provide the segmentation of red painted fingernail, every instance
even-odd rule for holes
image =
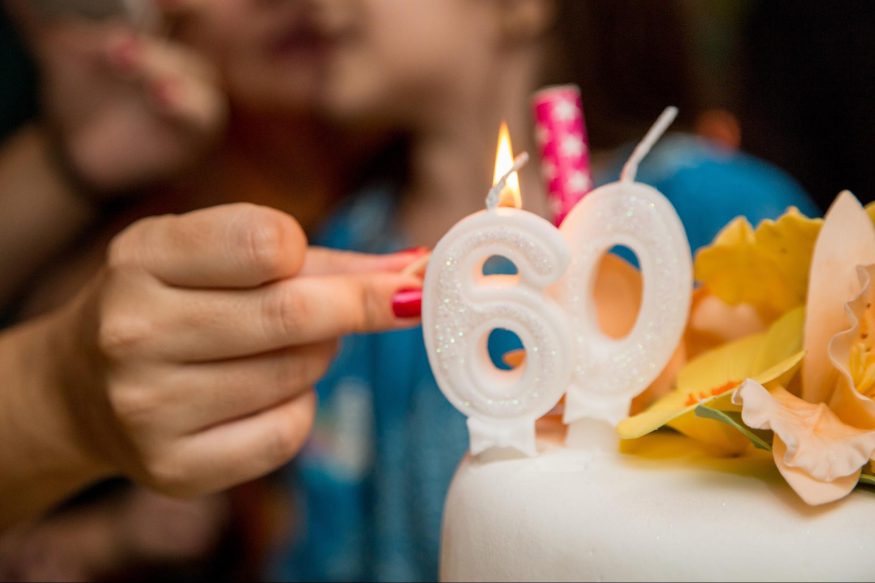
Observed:
[[[392,299],[392,310],[396,318],[403,319],[416,318],[421,316],[422,289],[403,289],[395,293]]]
[[[424,246],[416,246],[418,247],[413,247],[399,251],[394,254],[398,255],[422,255],[429,252],[428,248]]]

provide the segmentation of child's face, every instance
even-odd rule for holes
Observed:
[[[437,105],[456,102],[480,83],[488,71],[494,51],[500,50],[499,27],[495,13],[499,0],[224,0],[212,3],[207,14],[183,30],[182,38],[207,51],[218,61],[233,99],[260,109],[318,111],[352,121],[381,121],[416,124]]]

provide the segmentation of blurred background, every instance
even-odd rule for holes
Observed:
[[[559,55],[544,64],[543,81],[580,85],[593,150],[605,151],[620,148],[647,127],[665,105],[675,104],[682,110],[681,129],[708,142],[719,153],[745,152],[779,170],[823,212],[840,189],[851,189],[863,203],[875,200],[875,44],[875,4],[866,0],[712,0],[706,1],[584,0],[564,2],[555,24]],[[120,479],[101,484],[77,497],[37,524],[28,525],[0,538],[0,580],[150,580],[156,576],[179,580],[248,580],[276,577],[338,579],[359,577],[363,573],[390,579],[392,573],[425,578],[435,574],[435,532],[446,476],[435,478],[435,495],[427,502],[438,509],[426,527],[430,556],[419,559],[423,570],[345,571],[343,561],[368,562],[361,557],[305,555],[285,570],[276,567],[299,522],[294,519],[301,500],[286,476],[279,474],[221,495],[193,501],[176,501],[140,490]],[[197,207],[200,199],[182,207],[141,198],[99,200],[102,223],[88,234],[69,238],[61,252],[42,258],[39,269],[19,269],[21,282],[0,295],[0,324],[10,325],[49,308],[70,295],[44,274],[92,242],[103,243],[112,232],[139,215]],[[37,64],[25,29],[8,9],[0,11],[0,142],[5,143],[34,121],[53,117],[45,109],[44,81],[46,69]],[[357,161],[350,183],[372,177],[374,167],[389,173],[397,170],[397,145],[406,143],[404,132],[386,131],[381,117],[377,133],[372,126],[354,128],[360,144],[378,144],[379,155],[349,156]],[[325,209],[305,205],[287,209],[298,217],[323,217]],[[310,571],[300,566],[312,559],[337,568]],[[0,279],[12,272],[11,261],[0,264]],[[201,173],[182,185],[208,181]],[[328,430],[317,422],[317,442]],[[0,216],[8,210],[0,197]],[[48,280],[52,294],[42,292]],[[198,9],[210,11],[209,0]],[[310,0],[286,0],[304,5]],[[456,448],[449,457],[458,460]]]
[[[592,10],[584,6],[571,8],[572,17],[559,24],[582,32],[594,23],[585,21],[587,12],[599,12],[599,26],[617,26],[615,33],[602,35],[616,59],[602,64],[603,68],[628,68],[628,59],[649,59],[656,78],[668,59],[688,59],[690,79],[664,78],[664,83],[676,86],[672,89],[649,86],[640,79],[622,78],[623,86],[604,87],[605,95],[589,95],[600,82],[599,75],[614,79],[603,71],[586,70],[586,55],[579,55],[565,80],[582,84],[594,147],[616,145],[617,137],[600,128],[599,108],[604,107],[606,119],[620,112],[634,111],[643,93],[662,91],[666,97],[675,96],[678,86],[690,86],[692,102],[678,104],[697,107],[702,114],[699,129],[780,166],[795,178],[823,209],[841,189],[851,189],[864,203],[875,199],[875,165],[868,160],[875,149],[875,41],[871,32],[875,26],[875,10],[866,0],[842,0],[827,3],[810,0],[689,0],[680,2],[687,22],[683,30],[663,31],[676,46],[664,54],[647,53],[637,40],[635,27],[653,27],[648,10],[642,10],[638,23],[610,14],[627,11],[626,1]],[[38,114],[37,72],[6,12],[0,12],[0,139]]]

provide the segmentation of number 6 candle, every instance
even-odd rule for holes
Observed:
[[[501,139],[495,173],[508,170],[496,183],[487,197],[487,208],[460,221],[441,240],[433,251],[425,277],[423,295],[423,332],[430,363],[439,386],[451,403],[467,416],[472,454],[477,454],[491,447],[512,447],[531,455],[535,454],[535,421],[552,408],[568,385],[572,366],[570,333],[564,321],[565,315],[559,305],[545,296],[544,290],[563,276],[569,261],[567,247],[560,233],[548,221],[519,208],[518,190],[512,200],[513,207],[501,206],[499,198],[506,184],[526,159],[521,157],[513,167],[509,142]],[[527,356],[525,364],[510,371],[500,370],[492,365],[487,346],[488,335],[497,327],[517,333],[525,348]],[[513,262],[517,269],[516,276],[484,276],[483,265],[492,256],[502,256]]]

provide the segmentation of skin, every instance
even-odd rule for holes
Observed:
[[[291,217],[271,209],[249,205],[226,205],[181,216],[156,217],[136,223],[113,240],[104,271],[68,306],[0,336],[0,362],[5,378],[0,406],[0,529],[44,510],[69,492],[105,475],[123,474],[159,492],[183,496],[214,492],[261,475],[287,462],[299,450],[312,424],[315,402],[312,386],[327,369],[342,334],[401,328],[416,322],[394,318],[390,298],[399,289],[420,286],[419,278],[398,273],[416,254],[373,257],[307,248],[301,229]]]
[[[92,85],[69,83],[58,52],[47,56],[42,68],[59,76],[44,87],[50,119],[79,177],[111,194],[119,186],[157,179],[152,159],[135,151],[164,152],[164,140],[194,157],[226,121],[213,91],[217,86],[232,104],[226,138],[205,160],[174,181],[188,194],[187,205],[204,206],[247,198],[292,212],[296,218],[258,206],[226,206],[139,221],[115,237],[104,263],[75,300],[0,337],[0,367],[8,378],[0,403],[0,528],[38,514],[72,491],[102,476],[121,473],[159,492],[188,496],[219,490],[264,474],[288,461],[302,445],[314,417],[312,386],[328,367],[339,337],[347,333],[393,329],[415,323],[394,318],[390,299],[399,289],[420,287],[419,279],[398,272],[416,257],[407,254],[378,258],[308,249],[300,223],[310,225],[345,186],[341,171],[394,130],[413,133],[412,176],[399,219],[413,242],[432,245],[460,216],[479,209],[491,178],[495,136],[502,117],[518,132],[528,127],[526,106],[543,54],[540,42],[552,3],[535,0],[415,0],[399,5],[388,0],[318,0],[283,3],[230,0],[187,7],[176,26],[183,48],[137,33],[134,44],[110,30],[87,29],[104,66],[101,81],[118,85],[112,105],[83,111],[90,99],[66,99],[67,91],[88,91]],[[87,139],[101,128],[141,128],[134,149],[129,136],[99,155],[93,150],[107,138]],[[521,176],[526,208],[545,212],[538,176],[530,170]],[[217,66],[217,75],[193,72],[194,54]],[[535,151],[527,131],[514,136],[517,150]],[[102,114],[116,110],[121,117],[103,127]],[[37,46],[42,33],[30,32]]]
[[[228,0],[180,26],[180,40],[219,65],[228,95],[248,126],[263,116],[268,116],[273,127],[283,128],[282,120],[303,112],[341,124],[345,132],[402,131],[412,136],[412,171],[400,220],[413,243],[431,246],[459,217],[482,208],[482,199],[491,182],[496,136],[502,118],[509,121],[516,150],[537,151],[531,135],[528,103],[546,54],[545,37],[552,15],[553,2],[536,0],[409,0],[309,0],[297,2],[260,3],[249,0]],[[259,134],[246,144],[252,154],[271,160],[270,151],[294,152],[294,132],[283,129],[278,137],[255,122]],[[521,176],[527,209],[546,215],[543,187],[537,173],[528,168]],[[319,140],[309,140],[309,149]],[[283,50],[266,48],[281,45]]]
[[[285,210],[308,230],[319,224],[337,198],[349,191],[351,177],[390,134],[400,131],[412,135],[412,170],[400,222],[412,244],[431,246],[458,218],[481,208],[483,194],[490,185],[497,129],[502,119],[509,121],[516,151],[535,151],[527,105],[545,59],[545,37],[554,5],[547,0],[415,0],[399,3],[389,0],[302,0],[287,2],[177,0],[172,2],[173,40],[125,30],[119,25],[47,24],[19,17],[45,77],[43,95],[49,132],[38,132],[41,163],[31,165],[27,180],[60,173],[45,151],[55,139],[82,183],[98,186],[89,196],[113,196],[172,175],[169,211],[179,212],[243,199]],[[9,296],[56,249],[88,225],[94,214],[69,192],[77,189],[62,174],[54,183],[64,186],[47,192],[46,210],[76,205],[80,212],[43,214],[45,231],[56,234],[44,248],[15,256],[15,271],[0,284],[0,301]],[[0,198],[6,208],[19,209],[0,218],[12,234],[0,248],[14,248],[23,234],[14,226],[26,223],[29,194],[0,182]],[[525,208],[546,216],[547,211],[541,181],[532,167],[521,172]],[[65,298],[67,281],[75,288],[96,269],[93,257],[83,267],[74,259],[68,267],[78,274],[44,283]],[[90,75],[87,83],[78,83],[82,70]],[[168,191],[166,179],[152,193]],[[66,41],[66,50],[57,50],[59,37]],[[14,7],[24,0],[5,0]]]

